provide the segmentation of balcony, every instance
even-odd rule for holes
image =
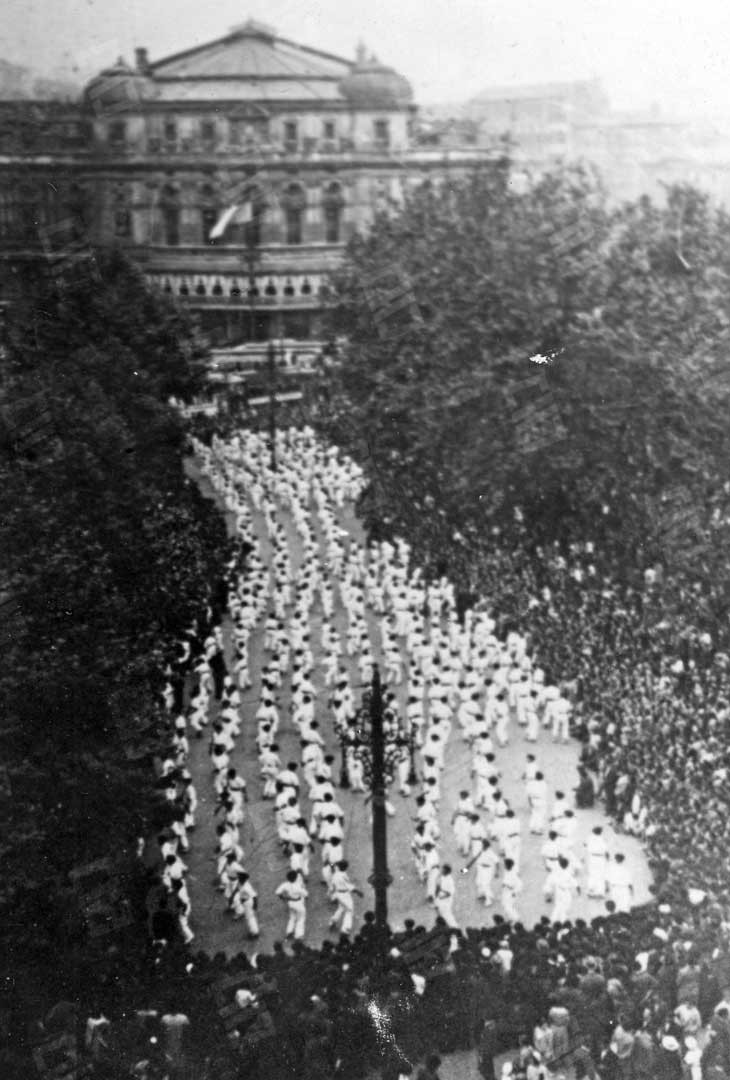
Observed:
[[[328,298],[316,293],[306,296],[287,296],[283,295],[269,296],[264,294],[254,297],[253,306],[246,290],[242,290],[239,296],[224,292],[219,295],[199,295],[192,289],[186,294],[173,291],[170,295],[177,296],[191,306],[196,308],[229,309],[240,309],[249,310],[251,306],[258,311],[266,309],[299,310],[320,310]]]
[[[329,159],[345,164],[373,162],[378,159],[401,163],[452,162],[495,159],[499,154],[489,147],[426,147],[410,145],[399,146],[371,141],[356,143],[348,139],[328,140],[310,139],[300,142],[266,142],[245,146],[220,142],[213,150],[199,138],[181,140],[174,144],[167,144],[153,136],[141,143],[120,142],[116,143],[100,142],[93,146],[94,156],[107,158],[112,156],[140,160],[149,156],[177,158],[179,162],[199,166],[202,162],[212,167],[244,165],[314,161]],[[214,152],[216,161],[210,160]]]

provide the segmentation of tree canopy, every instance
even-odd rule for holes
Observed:
[[[10,311],[0,402],[0,502],[0,547],[4,553],[0,597],[2,616],[2,757],[10,790],[3,833],[2,938],[12,970],[63,956],[72,945],[62,919],[65,873],[76,864],[133,849],[135,838],[154,827],[159,804],[150,760],[160,737],[159,694],[166,645],[204,608],[226,544],[225,526],[182,472],[185,432],[167,397],[187,398],[196,390],[201,352],[193,327],[181,311],[148,291],[141,274],[112,252],[69,267],[62,277],[48,276],[37,262],[26,270],[19,301]],[[149,753],[147,758],[129,751],[137,739]]]
[[[698,512],[674,530],[673,552],[689,550],[686,529],[708,537],[709,511],[728,458],[730,306],[730,216],[688,186],[671,189],[662,207],[647,199],[611,207],[596,177],[577,166],[539,177],[521,192],[513,188],[507,161],[498,161],[459,180],[426,183],[410,193],[399,210],[380,214],[370,234],[354,238],[335,290],[331,329],[349,340],[337,383],[329,389],[323,421],[327,431],[370,468],[373,480],[363,508],[371,523],[401,528],[418,518],[418,531],[436,549],[495,527],[505,530],[517,513],[539,537],[562,535],[577,521],[602,529],[651,558],[666,555],[666,526],[678,518],[674,504],[691,502]]]

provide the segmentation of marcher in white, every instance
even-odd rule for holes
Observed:
[[[470,829],[473,815],[478,818],[473,801],[468,791],[460,791],[455,811],[452,817],[452,824],[456,842],[457,850],[461,855],[468,855],[470,848]]]
[[[494,754],[489,753],[485,755],[475,753],[472,760],[472,773],[475,779],[475,805],[488,808],[490,802],[491,794],[490,781],[499,774],[494,762]]]
[[[543,844],[541,848],[541,852],[548,875],[550,875],[557,864],[560,853],[559,838],[557,832],[550,830],[547,840]]]
[[[278,744],[272,743],[271,745],[262,749],[259,754],[259,766],[261,771],[261,775],[264,782],[262,796],[266,800],[274,797],[276,793],[276,778],[281,770],[281,761],[278,752]]]
[[[575,858],[574,851],[575,840],[577,831],[577,821],[574,811],[567,807],[564,811],[562,818],[556,820],[554,827],[558,834],[561,853],[570,861]]]
[[[259,926],[256,912],[257,902],[257,894],[252,885],[248,874],[244,871],[238,873],[238,881],[231,898],[231,905],[235,919],[245,918],[249,938],[253,939],[259,936]]]
[[[351,791],[366,793],[364,766],[361,758],[353,747],[348,747],[346,753],[346,768]]]
[[[554,902],[551,918],[552,922],[565,922],[569,917],[570,910],[575,893],[579,890],[568,859],[561,855],[558,859],[547,880],[545,887],[546,898],[552,898]]]
[[[588,897],[599,898],[604,898],[606,894],[609,864],[609,854],[601,826],[595,826],[586,842],[587,858],[587,872],[586,891]]]
[[[513,922],[519,922],[518,899],[523,887],[521,879],[511,859],[504,859],[504,874],[502,880],[501,901],[503,910],[507,919]]]
[[[225,857],[225,861],[220,876],[221,886],[229,906],[235,889],[238,883],[240,873],[245,872],[245,868],[242,862],[237,858],[236,850],[230,850]]]
[[[548,788],[542,772],[537,771],[532,779],[527,781],[526,790],[531,812],[529,822],[529,829],[532,834],[539,835],[543,833],[546,825],[548,796]]]
[[[454,915],[453,906],[455,895],[455,884],[450,864],[444,864],[436,883],[435,904],[438,913],[450,928],[457,929],[458,925]]]
[[[426,841],[422,846],[422,865],[425,878],[426,890],[427,898],[431,901],[435,901],[437,883],[440,871],[440,862],[438,852],[434,843],[430,841]]]
[[[561,694],[552,704],[551,714],[552,722],[552,737],[554,742],[561,740],[566,744],[569,740],[569,723],[571,711],[571,705],[567,698]]]
[[[482,849],[473,859],[469,866],[475,863],[476,867],[476,896],[483,901],[484,906],[491,906],[494,901],[493,888],[492,888],[495,876],[499,869],[500,859],[492,847],[489,840],[482,840]]]
[[[509,723],[510,715],[505,693],[500,690],[497,694],[494,710],[495,716],[495,729],[497,742],[500,747],[504,747],[508,744],[509,738]]]
[[[347,860],[341,860],[333,870],[331,878],[331,893],[337,905],[336,909],[329,923],[329,927],[333,929],[339,921],[341,933],[348,935],[351,933],[353,923],[354,909],[353,894],[358,894],[362,898],[363,894],[351,880],[348,874],[349,864]]]
[[[614,860],[608,865],[608,875],[609,895],[615,906],[617,912],[627,912],[631,909],[634,893],[634,888],[629,868],[625,861],[624,853],[618,852],[614,856]]]
[[[526,724],[525,737],[528,742],[537,742],[539,731],[539,718],[538,713],[539,691],[533,687],[529,690],[529,694],[522,699],[522,706]]]
[[[305,936],[306,918],[306,902],[308,891],[299,875],[294,870],[287,873],[286,880],[276,888],[276,895],[286,902],[289,914],[286,930],[286,937],[301,940]]]

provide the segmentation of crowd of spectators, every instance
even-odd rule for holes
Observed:
[[[438,920],[432,929],[407,923],[403,931],[391,935],[381,956],[373,916],[368,913],[357,936],[314,949],[296,941],[290,949],[277,944],[270,956],[194,956],[177,940],[152,947],[149,958],[156,979],[152,985],[146,977],[135,1001],[133,985],[117,986],[112,978],[105,997],[96,1002],[87,1019],[75,1018],[85,1043],[88,1075],[112,1078],[132,1075],[150,1080],[179,1077],[314,1078],[380,1075],[387,1080],[410,1075],[429,1080],[438,1055],[471,1049],[484,1077],[514,1075],[536,1080],[548,1074],[614,1078],[697,1077],[695,1057],[704,1077],[722,1080],[730,1064],[730,953],[721,908],[707,903],[680,912],[665,903],[564,925],[550,924],[546,917],[534,928],[506,924],[497,916],[492,926],[459,933]]]
[[[530,626],[532,650],[551,678],[574,700],[574,735],[582,742],[578,800],[602,799],[618,829],[628,828],[646,842],[654,876],[654,901],[629,913],[611,911],[589,923],[579,919],[555,925],[544,919],[534,928],[493,917],[493,925],[462,933],[437,920],[433,928],[408,924],[381,949],[372,915],[354,937],[313,949],[301,943],[277,944],[272,954],[230,959],[191,954],[163,903],[150,909],[150,964],[160,973],[157,992],[132,1017],[116,992],[97,1002],[85,1030],[89,1075],[129,1076],[131,1056],[117,1053],[119,1035],[132,1024],[145,1045],[132,1064],[134,1076],[188,1076],[193,1046],[198,1068],[212,1069],[209,1075],[283,1078],[360,1077],[379,1069],[384,1079],[413,1074],[425,1080],[439,1076],[439,1054],[473,1048],[483,1074],[535,1079],[572,1068],[575,1075],[593,1077],[597,1070],[605,1080],[721,1080],[730,1075],[730,924],[724,892],[730,879],[726,855],[728,825],[728,661],[720,634],[717,640],[695,622],[692,591],[684,591],[684,609],[652,567],[630,584],[594,542],[518,550],[495,542],[480,563],[480,592],[501,617],[501,633]],[[174,674],[177,697],[182,694],[184,671]],[[209,627],[197,627],[194,633],[204,645]],[[211,627],[218,621],[214,606],[208,611]],[[211,1047],[201,1067],[200,1046]],[[510,1050],[505,1065],[495,1059]]]
[[[484,1076],[492,1076],[497,1056],[511,1050],[502,1074],[529,1078],[573,1068],[576,1076],[631,1077],[723,1078],[730,1070],[730,930],[724,896],[729,873],[724,857],[727,822],[727,661],[720,642],[693,624],[690,604],[682,621],[674,593],[670,619],[662,574],[648,569],[640,586],[626,585],[591,542],[518,553],[494,545],[482,567],[481,590],[502,618],[501,631],[530,625],[536,655],[574,701],[574,735],[582,741],[579,800],[602,799],[618,828],[629,828],[646,842],[655,878],[655,902],[626,914],[610,911],[595,920],[523,927],[495,917],[493,926],[459,933],[438,919],[434,928],[413,926],[391,936],[381,957],[375,955],[376,932],[370,912],[357,936],[314,950],[297,941],[291,950],[277,944],[272,956],[196,959],[196,971],[209,985],[235,1069],[247,1076],[362,1076],[377,1068],[385,1078],[405,1075],[438,1076],[438,1054],[473,1047]]]
[[[589,541],[561,549],[557,544],[521,558],[496,548],[484,568],[484,590],[508,627],[511,620],[528,619],[537,653],[549,674],[562,681],[574,698],[575,734],[582,742],[582,785],[585,798],[594,790],[618,825],[640,835],[646,843],[654,873],[657,897],[673,904],[687,904],[689,891],[705,893],[710,901],[723,902],[730,875],[724,852],[730,837],[727,734],[730,717],[730,685],[725,641],[699,626],[692,591],[683,591],[684,609],[676,609],[676,590],[671,591],[655,567],[647,569],[640,584],[622,584],[616,569]]]

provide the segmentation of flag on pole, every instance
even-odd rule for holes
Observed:
[[[211,230],[209,234],[209,239],[217,239],[221,237],[229,226],[233,224],[245,224],[251,221],[253,217],[253,207],[251,202],[248,201],[242,204],[235,204],[224,210]]]

